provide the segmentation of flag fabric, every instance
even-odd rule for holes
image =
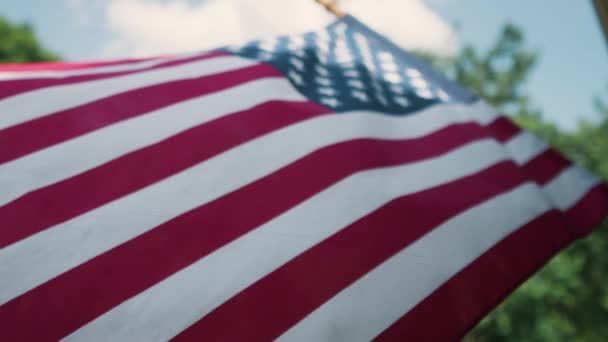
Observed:
[[[267,341],[451,340],[463,335],[508,294],[561,249],[594,229],[608,213],[608,192],[605,185],[484,104],[481,100],[433,71],[348,15],[321,31],[264,40],[202,53],[97,63],[55,63],[0,66],[0,341],[206,341]]]

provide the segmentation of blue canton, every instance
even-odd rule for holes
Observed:
[[[241,47],[229,48],[230,52],[241,56],[266,62],[278,68],[300,92],[313,101],[324,105],[337,112],[360,110],[369,110],[392,114],[407,114],[436,103],[457,100],[468,100],[471,96],[431,71],[419,61],[410,55],[400,50],[379,35],[366,28],[362,30],[359,24],[350,17],[345,20],[339,21],[323,30],[294,36],[284,36],[270,39],[254,41]]]

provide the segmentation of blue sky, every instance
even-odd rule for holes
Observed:
[[[545,117],[568,129],[573,128],[580,118],[595,119],[592,103],[593,97],[600,94],[608,99],[608,49],[602,36],[590,1],[544,0],[511,0],[507,1],[469,0],[344,0],[344,6],[361,19],[407,48],[424,48],[446,54],[452,53],[466,42],[485,49],[491,45],[504,23],[513,22],[524,30],[529,46],[541,51],[541,60],[525,89],[543,110]],[[327,23],[331,18],[316,7],[311,0],[289,0],[290,7],[281,7],[276,4],[286,4],[285,0],[31,0],[5,0],[0,3],[0,14],[14,21],[28,21],[34,26],[38,35],[46,45],[67,59],[75,60],[105,59],[125,56],[167,53],[203,49],[256,37],[309,30]]]
[[[542,0],[508,0],[498,1],[476,0],[440,1],[431,2],[432,7],[442,16],[458,22],[461,27],[459,34],[461,41],[468,42],[483,48],[490,46],[504,23],[508,21],[514,23],[523,28],[530,46],[539,49],[541,53],[540,62],[526,87],[536,103],[543,108],[545,117],[557,122],[566,127],[572,128],[580,117],[594,119],[593,96],[601,95],[608,100],[608,50],[590,1]]]

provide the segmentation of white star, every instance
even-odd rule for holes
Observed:
[[[338,53],[336,56],[337,61],[340,63],[344,64],[348,63],[352,64],[353,62],[353,56],[349,53]]]
[[[377,54],[378,58],[381,62],[394,63],[394,60],[393,55],[385,51],[382,51]]]
[[[386,71],[393,72],[397,72],[399,68],[397,64],[393,62],[390,62],[382,61],[381,64],[382,69]]]
[[[304,82],[302,76],[294,71],[292,70],[290,70],[287,75],[295,84],[299,85],[303,85]]]
[[[292,66],[296,69],[301,72],[305,70],[304,64],[302,61],[296,58],[292,57],[289,61]]]
[[[357,32],[357,33],[354,34],[354,38],[356,42],[360,45],[369,45],[366,37],[361,34]]]
[[[406,97],[401,96],[397,96],[393,98],[393,101],[397,104],[403,107],[405,107],[409,106],[409,102]]]
[[[405,92],[402,86],[398,84],[391,84],[389,88],[393,93],[399,94],[401,95],[405,93]]]
[[[345,45],[337,45],[335,48],[336,55],[350,55],[351,53],[349,47]]]
[[[351,79],[352,80],[348,80],[347,83],[348,85],[354,88],[361,89],[365,89],[364,83],[359,80]]]
[[[346,32],[347,28],[347,25],[343,23],[339,23],[334,27],[334,31],[337,35],[342,36],[344,36]]]
[[[411,68],[408,67],[406,70],[406,75],[413,78],[421,78],[422,76],[422,74],[418,70]]]
[[[383,93],[383,89],[381,84],[375,79],[374,79],[372,83],[372,86],[374,90],[378,93],[382,94]]]
[[[273,54],[264,51],[260,51],[257,56],[257,58],[261,60],[268,61],[273,59]]]
[[[345,71],[344,70],[344,75],[348,77],[357,78],[361,77],[360,76],[359,72],[355,69],[350,69]]]
[[[394,84],[398,84],[402,82],[402,79],[400,75],[396,73],[388,72],[383,74],[384,78],[386,81]]]
[[[330,49],[329,44],[327,43],[319,43],[317,46],[317,50],[325,54],[328,54]]]
[[[338,56],[337,61],[341,64],[348,67],[349,66],[354,66],[353,59],[353,57],[349,55],[346,55],[342,56]]]
[[[339,64],[344,68],[350,69],[355,67],[356,65],[354,61],[350,61],[346,62],[343,62]]]
[[[363,63],[368,70],[373,73],[375,73],[376,69],[376,67],[372,60],[370,59],[364,59],[364,63]]]
[[[322,30],[317,32],[316,33],[314,36],[318,44],[319,43],[329,43],[330,39],[331,40],[329,35],[326,30]]]
[[[304,58],[306,57],[306,53],[305,50],[301,49],[296,49],[298,50],[292,50],[292,54],[300,58]]]
[[[316,55],[319,62],[325,65],[329,63],[329,56],[326,54],[324,54],[319,51],[318,51]]]
[[[315,70],[319,75],[327,77],[328,75],[329,77],[329,72],[326,68],[321,65],[317,64],[316,66],[315,64]]]
[[[334,96],[337,94],[336,90],[335,90],[331,88],[327,88],[321,87],[322,88],[318,88],[318,92],[323,95],[330,96]]]
[[[428,89],[420,89],[416,91],[416,94],[421,97],[424,98],[428,99],[432,99],[433,97],[433,96],[432,92]]]
[[[420,78],[413,78],[410,82],[415,88],[420,89],[426,89],[428,88],[428,84],[424,79]]]
[[[331,81],[330,79],[318,76],[315,79],[318,84],[324,86],[329,86],[331,85]]]
[[[388,105],[388,101],[386,97],[381,93],[376,93],[375,95],[376,97],[382,105],[386,106]]]
[[[369,100],[367,94],[359,90],[353,90],[351,93],[351,94],[354,98],[359,100],[362,102],[368,102]]]
[[[336,98],[321,98],[320,101],[321,103],[335,108],[341,104]]]

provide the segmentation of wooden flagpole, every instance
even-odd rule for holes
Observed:
[[[608,44],[608,0],[593,0],[593,2],[595,6],[596,13],[600,22],[601,27],[603,28],[604,36]]]
[[[315,0],[318,4],[322,5],[326,10],[333,14],[338,18],[343,18],[346,14],[347,13],[343,11],[337,3],[336,1],[328,0]]]

